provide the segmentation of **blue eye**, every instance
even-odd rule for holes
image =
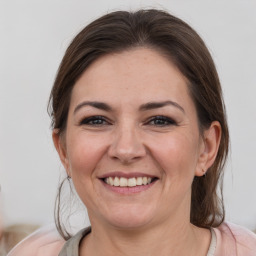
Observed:
[[[102,116],[91,116],[93,117],[89,117],[84,119],[80,122],[80,125],[84,125],[99,126],[106,125],[110,123]]]
[[[172,119],[165,116],[155,116],[151,118],[148,123],[150,125],[160,126],[164,126],[177,125],[177,123]]]

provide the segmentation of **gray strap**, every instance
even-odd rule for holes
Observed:
[[[69,239],[64,245],[61,251],[58,256],[79,256],[79,245],[81,241],[83,238],[84,237],[91,232],[91,228],[89,227],[80,231],[74,236]]]

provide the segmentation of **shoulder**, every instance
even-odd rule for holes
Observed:
[[[255,256],[256,248],[256,235],[252,232],[245,228],[235,224],[225,222],[218,227],[219,228],[214,228],[217,238],[216,256],[221,255],[227,255],[248,256]]]
[[[66,241],[62,238],[61,238],[56,229],[53,225],[52,225],[41,228],[33,233],[25,239],[12,249],[8,256],[58,256],[59,253],[65,242]]]

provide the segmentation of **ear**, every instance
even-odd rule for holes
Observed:
[[[213,164],[217,155],[219,147],[221,136],[221,126],[219,122],[218,121],[214,121],[208,129],[204,131],[202,140],[200,147],[199,157],[195,175],[198,176],[203,176],[207,171]]]
[[[69,176],[70,176],[69,169],[69,163],[66,150],[65,141],[64,143],[63,139],[59,133],[59,131],[58,129],[54,129],[52,133],[52,140],[53,138],[54,145],[59,155],[61,161],[64,167],[65,168],[68,175]]]

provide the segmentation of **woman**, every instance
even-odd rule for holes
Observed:
[[[53,130],[53,141],[67,174],[67,180],[73,183],[76,192],[87,209],[91,226],[71,237],[61,222],[61,207],[58,203],[56,223],[59,232],[67,242],[56,238],[51,240],[47,234],[39,236],[40,243],[26,241],[27,245],[40,249],[37,254],[66,256],[71,255],[193,255],[199,256],[256,255],[256,238],[254,234],[232,224],[224,223],[224,208],[222,198],[217,191],[222,182],[222,173],[228,151],[229,137],[220,83],[213,61],[204,43],[194,30],[181,20],[165,12],[156,10],[142,10],[132,13],[119,11],[108,14],[91,23],[78,34],[68,48],[60,66],[50,97],[50,108]],[[10,255],[25,255],[25,249],[17,249]],[[44,236],[47,241],[42,243]]]

